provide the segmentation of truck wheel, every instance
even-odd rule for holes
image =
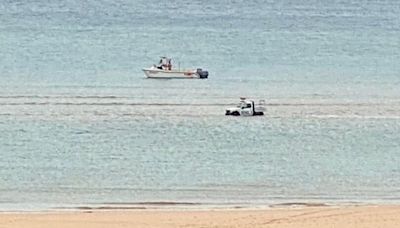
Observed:
[[[236,111],[231,113],[233,114],[231,115],[235,116],[239,116],[240,114],[240,113]]]

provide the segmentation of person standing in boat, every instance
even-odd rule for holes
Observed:
[[[157,66],[158,69],[163,70],[171,70],[172,68],[171,60],[170,58],[162,57],[161,58],[158,65]]]
[[[167,60],[167,65],[166,66],[168,70],[172,70],[172,67],[171,60],[169,57]]]
[[[158,65],[157,66],[156,65],[157,69],[163,70],[164,63],[163,62],[163,58],[161,58]]]

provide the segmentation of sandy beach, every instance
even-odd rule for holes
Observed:
[[[200,210],[196,211],[188,210],[136,210],[124,211],[126,210],[112,211],[92,210],[73,212],[22,213],[4,213],[0,214],[0,228],[55,228],[96,228],[105,227],[109,228],[124,227],[141,227],[145,228],[149,227],[160,228],[186,227],[191,228],[215,228],[224,227],[251,228],[264,227],[285,228],[290,227],[303,228],[329,228],[335,227],[348,228],[352,227],[373,228],[381,227],[390,228],[396,228],[400,226],[400,206],[345,206],[340,207],[317,207],[295,208],[280,208],[257,210],[237,209],[227,210]]]

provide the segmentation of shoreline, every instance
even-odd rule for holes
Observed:
[[[391,203],[385,202],[379,202],[375,203],[367,202],[332,202],[328,203],[316,202],[289,202],[270,204],[214,204],[171,202],[144,202],[140,203],[113,203],[83,204],[63,206],[43,207],[15,207],[12,209],[0,208],[0,214],[32,214],[61,213],[73,213],[102,212],[146,211],[173,211],[177,212],[204,211],[258,211],[281,210],[291,210],[313,208],[338,208],[361,207],[400,207],[400,202],[395,202]]]
[[[159,202],[124,202],[104,203],[82,204],[75,204],[60,206],[44,206],[38,207],[29,205],[29,207],[22,205],[12,207],[0,208],[0,214],[9,213],[52,213],[75,212],[84,212],[91,211],[95,212],[110,211],[191,211],[226,210],[251,210],[255,211],[260,210],[289,209],[307,208],[342,207],[376,206],[400,206],[400,202],[386,203],[388,202],[378,202],[374,203],[370,202],[318,202],[320,201],[312,202],[285,202],[269,204],[228,204],[230,203],[222,204],[183,202],[177,202],[161,201]]]
[[[400,205],[366,205],[364,206],[333,206],[278,208],[260,209],[219,209],[197,210],[162,210],[158,209],[138,210],[112,210],[98,211],[94,210],[82,211],[59,211],[32,213],[26,213],[22,212],[14,213],[10,212],[6,213],[0,213],[0,227],[14,228],[34,228],[38,227],[45,228],[49,227],[67,228],[71,227],[81,228],[85,227],[92,228],[111,227],[109,228],[126,227],[151,227],[162,228],[182,227],[193,228],[224,227],[251,228],[272,227],[282,228],[293,227],[302,228],[311,227],[309,228],[342,227],[346,228],[354,227],[373,228],[378,227],[397,228],[400,223]]]

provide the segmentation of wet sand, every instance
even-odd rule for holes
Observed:
[[[334,227],[347,228],[359,227],[362,228],[375,228],[379,227],[392,228],[396,228],[400,227],[400,206],[343,206],[339,207],[324,207],[280,208],[253,210],[248,209],[188,210],[157,210],[151,209],[121,210],[91,209],[69,212],[56,212],[18,213],[12,212],[0,214],[0,228],[99,228],[136,227],[173,228],[177,227],[198,228],[225,228],[229,227],[246,228],[270,227],[279,228],[286,228],[290,227],[297,228],[330,228]]]

